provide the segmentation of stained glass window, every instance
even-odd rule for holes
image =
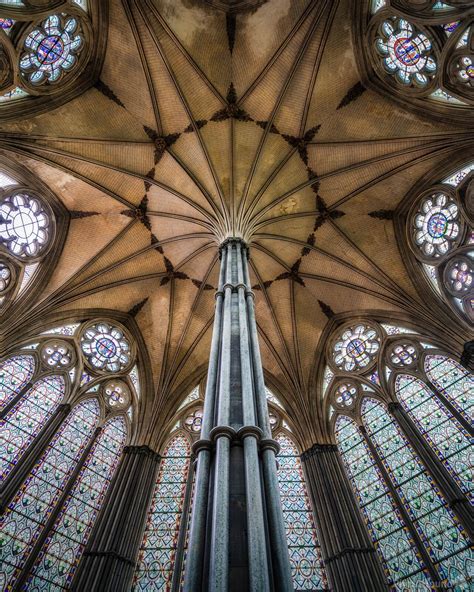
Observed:
[[[278,456],[278,477],[290,558],[292,568],[293,582],[295,590],[324,590],[328,589],[310,504],[305,484],[301,463],[297,449],[292,440],[287,435],[279,434],[276,439],[280,445],[281,450]]]
[[[5,197],[0,201],[0,243],[4,244],[13,255],[22,258],[36,257],[45,251],[51,242],[50,221],[50,216],[40,199],[23,191],[16,191]]]
[[[35,361],[32,355],[18,355],[7,359],[0,366],[0,411],[20,392],[31,379],[35,370]]]
[[[24,50],[20,60],[20,69],[32,84],[40,85],[47,82],[52,83],[60,79],[61,75],[73,68],[77,62],[77,55],[81,50],[84,44],[82,36],[77,33],[79,26],[78,21],[73,16],[59,15],[51,15],[29,33],[24,42]]]
[[[375,330],[370,325],[360,324],[353,327],[349,327],[343,330],[340,336],[336,341],[333,350],[333,359],[336,367],[347,372],[361,370],[366,368],[375,360],[375,355],[380,347],[380,339]]]
[[[117,372],[122,370],[130,363],[130,343],[124,334],[123,330],[116,326],[103,322],[87,327],[81,337],[81,345],[82,351],[90,365],[95,369],[110,372]]]
[[[474,376],[456,362],[450,358],[439,354],[431,354],[426,356],[425,361],[425,371],[427,376],[431,382],[441,394],[443,394],[468,421],[472,422],[474,399],[473,395],[474,389]]]
[[[469,572],[469,565],[474,559],[470,551],[467,536],[416,455],[397,424],[385,410],[381,403],[372,399],[365,399],[362,404],[361,412],[365,427],[379,454],[394,486],[403,502],[410,517],[441,579],[445,580],[450,587],[466,585]]]
[[[380,555],[389,582],[395,584],[396,590],[417,589],[428,589],[429,578],[424,571],[424,565],[401,515],[366,443],[355,422],[346,416],[339,416],[336,422],[336,437],[342,459],[377,551]]]
[[[175,557],[182,516],[190,462],[190,455],[191,451],[189,441],[183,435],[177,434],[170,442],[163,455],[153,497],[148,515],[143,542],[141,548],[133,587],[133,591],[142,590],[148,592],[169,590],[172,580]]]
[[[422,381],[410,375],[399,375],[396,379],[395,387],[397,396],[407,411],[414,420],[420,431],[447,469],[454,477],[462,489],[469,494],[474,488],[472,468],[469,461],[470,443],[468,434],[458,423]]]
[[[51,592],[69,589],[76,567],[83,552],[92,528],[117,465],[127,434],[125,423],[122,417],[114,417],[106,423],[94,444],[62,509],[51,532],[48,536],[38,557],[28,582],[28,589],[38,591]]]
[[[3,589],[10,589],[17,580],[38,536],[42,531],[51,513],[55,507],[97,425],[99,418],[99,406],[97,400],[88,400],[76,406],[65,421],[47,449],[37,463],[0,520],[0,584]]]
[[[13,406],[0,423],[0,465],[1,469],[0,482],[4,480],[16,464],[23,453],[39,432],[63,397],[65,390],[64,378],[60,376],[49,376],[37,381],[17,403]]]

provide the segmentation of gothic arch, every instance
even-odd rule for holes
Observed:
[[[472,62],[473,39],[472,34],[472,24],[473,12],[468,3],[448,2],[452,9],[445,10],[432,7],[436,3],[430,0],[422,3],[410,3],[403,0],[366,0],[353,3],[353,16],[352,37],[355,56],[363,84],[404,108],[424,116],[472,125],[470,114],[473,98],[470,77],[466,75],[467,83],[457,76],[461,67],[459,63],[465,56]],[[397,47],[403,46],[403,40],[409,41],[413,38],[420,39],[420,43],[411,46],[414,56],[402,54],[402,61],[398,62],[391,56],[396,54]],[[397,64],[407,68],[403,82],[396,82],[396,75],[402,71]],[[376,43],[384,43],[384,54],[376,49]],[[382,63],[387,55],[392,69]],[[383,31],[384,23],[388,23],[389,30]],[[425,65],[418,70],[419,64]]]
[[[0,42],[4,56],[8,56],[4,65],[9,68],[9,75],[4,77],[0,83],[0,116],[1,120],[11,120],[23,116],[29,116],[54,109],[74,99],[98,81],[105,53],[108,17],[108,1],[67,0],[47,1],[37,1],[25,2],[25,6],[15,6],[3,1],[0,5],[1,16],[5,23],[0,32]],[[49,24],[44,25],[53,14],[57,20],[58,26],[49,32],[58,39],[70,27],[71,36],[58,42],[62,52],[54,54],[54,59],[45,59],[42,66],[38,67],[40,62],[29,62],[28,68],[22,71],[19,64],[20,60],[25,60],[24,47],[27,36],[34,30],[43,31],[44,38],[48,40]],[[32,73],[49,68],[58,67],[49,82],[50,71],[38,82],[32,82],[28,80]],[[70,49],[79,35],[77,54],[73,56]],[[72,65],[61,65],[65,55]],[[70,26],[66,20],[75,19],[75,26]],[[66,46],[66,54],[62,54]]]

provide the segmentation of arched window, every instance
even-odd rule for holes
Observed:
[[[365,84],[391,97],[399,103],[425,113],[462,120],[473,103],[472,52],[472,21],[468,8],[468,3],[430,0],[419,2],[408,2],[404,0],[367,0],[357,4],[357,15],[354,26],[354,34],[357,38],[357,57],[361,74]],[[364,36],[364,42],[360,42],[361,32]]]
[[[9,115],[16,110],[30,112],[35,108],[51,108],[47,104],[46,97],[56,105],[61,104],[91,84],[91,74],[96,75],[94,66],[97,59],[98,42],[100,34],[99,24],[103,17],[102,11],[94,6],[90,12],[87,0],[65,0],[58,11],[57,3],[52,2],[49,10],[46,2],[24,2],[2,1],[0,11],[0,27],[3,33],[0,40],[2,73],[0,77],[0,118],[2,111]],[[39,19],[37,9],[41,10]]]
[[[176,551],[183,512],[190,461],[190,443],[184,435],[179,434],[172,438],[164,452],[150,510],[148,515],[145,533],[140,553],[138,567],[135,577],[134,590],[144,590],[148,591],[170,589],[173,577]]]
[[[335,430],[336,438],[343,461],[375,546],[381,557],[388,580],[402,590],[404,586],[408,589],[429,589],[429,576],[424,572],[425,566],[395,502],[366,443],[355,422],[347,416],[342,415],[337,418]]]
[[[183,581],[185,566],[185,556],[192,503],[193,476],[191,464],[191,443],[198,438],[201,430],[203,411],[203,393],[198,385],[186,397],[178,408],[178,416],[171,430],[172,436],[164,450],[148,516],[134,579],[133,590],[153,591],[167,590]]]
[[[5,510],[2,521],[0,588],[59,590],[68,589],[118,463],[129,431],[129,413],[138,396],[134,387],[138,379],[133,342],[125,329],[110,321],[94,321],[60,326],[36,336],[34,342],[25,345],[0,365],[1,392],[4,400],[0,447],[2,475],[0,494]]]
[[[280,494],[287,536],[288,547],[292,569],[293,583],[295,590],[320,590],[327,589],[327,582],[322,562],[321,555],[310,503],[307,492],[301,462],[297,448],[291,437],[287,434],[281,432],[275,437],[281,448],[277,458],[278,462],[278,478],[280,489]]]
[[[409,250],[407,254],[415,257],[415,266],[422,269],[421,277],[425,279],[430,290],[447,302],[455,313],[471,323],[474,322],[474,250],[472,246],[471,230],[474,213],[470,204],[469,197],[474,187],[474,163],[469,163],[428,185],[426,189],[415,195],[408,195],[399,213],[400,237],[406,236],[401,227],[406,225]]]
[[[471,497],[474,486],[472,471],[469,460],[469,455],[471,444],[467,433],[451,414],[447,408],[439,401],[433,393],[421,380],[409,375],[402,374],[397,376],[395,383],[395,390],[397,397],[414,420],[418,428],[429,444],[464,491]]]
[[[472,377],[453,360],[439,352],[415,331],[405,327],[364,321],[345,325],[336,331],[328,343],[329,372],[325,372],[323,382],[328,419],[333,427],[340,453],[373,541],[382,559],[387,576],[394,589],[429,589],[436,584],[462,588],[470,583],[469,565],[472,560],[468,537],[462,523],[462,515],[457,516],[448,503],[449,492],[445,487],[446,479],[451,481],[450,488],[459,489],[458,500],[464,496],[466,505],[472,488],[472,477],[468,458],[467,385],[472,383]],[[413,439],[416,430],[420,435]]]

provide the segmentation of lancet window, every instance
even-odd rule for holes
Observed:
[[[277,457],[279,487],[285,525],[293,579],[294,590],[328,590],[328,584],[324,568],[312,510],[307,490],[299,451],[293,436],[287,423],[281,416],[282,405],[277,397],[267,389],[267,399],[270,403],[269,408],[270,423],[274,436],[280,447],[280,451]]]
[[[138,396],[130,375],[133,371],[138,379],[135,347],[127,330],[113,321],[100,320],[55,327],[22,344],[0,363],[0,458],[1,466],[0,499],[2,507],[0,550],[1,559],[0,584],[3,589],[65,590],[69,588],[129,434],[132,411]],[[100,338],[91,342],[91,333]]]
[[[178,410],[178,415],[172,424],[167,443],[164,448],[152,499],[148,513],[143,540],[141,546],[132,589],[145,591],[178,589],[184,577],[185,561],[193,485],[193,468],[191,462],[191,443],[198,439],[201,429],[203,410],[203,401],[201,387],[197,386],[184,399]]]
[[[413,330],[390,324],[363,321],[347,324],[336,331],[328,343],[327,355],[328,365],[323,386],[328,416],[345,468],[374,544],[380,556],[389,582],[394,590],[427,589],[441,585],[458,589],[469,586],[469,565],[472,560],[468,531],[462,512],[457,512],[451,498],[453,490],[467,505],[472,499],[473,479],[469,456],[469,439],[473,430],[471,412],[474,378],[452,358]]]

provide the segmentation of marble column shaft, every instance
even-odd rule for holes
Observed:
[[[160,457],[146,446],[128,446],[124,450],[122,458],[114,476],[75,576],[71,589],[80,592],[128,592],[131,586],[139,549],[142,539],[147,513],[154,488]]]
[[[371,541],[356,500],[335,445],[316,445],[301,455],[302,462],[310,495],[312,500],[320,541],[321,549],[331,588],[335,592],[367,592],[389,590],[380,560]]]

